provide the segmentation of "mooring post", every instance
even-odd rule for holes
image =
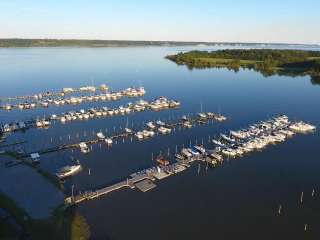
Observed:
[[[304,193],[303,190],[300,196],[300,203],[302,204],[303,203],[303,199]]]
[[[282,207],[281,203],[278,209],[278,215],[281,215]]]

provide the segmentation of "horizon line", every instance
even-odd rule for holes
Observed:
[[[136,40],[132,39],[128,40],[120,39],[98,39],[92,38],[94,39],[84,38],[34,38],[12,37],[0,37],[0,41],[3,40],[54,40],[77,41],[104,41],[125,42],[148,42],[169,43],[184,43],[205,44],[257,44],[278,45],[300,45],[319,46],[320,44],[320,43],[296,43],[276,42],[247,42],[225,41],[189,41],[185,40],[181,41],[177,40]]]

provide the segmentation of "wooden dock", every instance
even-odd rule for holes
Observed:
[[[153,182],[157,180],[161,180],[167,177],[174,175],[183,171],[190,167],[192,163],[196,161],[204,162],[208,161],[205,155],[202,156],[196,156],[184,161],[175,162],[167,166],[163,166],[160,172],[154,167],[147,169],[141,171],[136,173],[131,174],[127,179],[112,185],[99,189],[92,191],[91,190],[74,196],[66,197],[65,202],[66,206],[69,206],[81,203],[82,202],[95,199],[99,197],[124,188],[129,188],[133,189],[137,187],[139,189],[143,192],[149,191],[157,186]]]
[[[74,143],[72,144],[67,144],[59,146],[51,147],[49,148],[36,151],[32,151],[40,154],[40,155],[49,153],[62,151],[70,149],[78,149],[79,147],[79,143]],[[111,139],[114,140],[121,138],[127,138],[134,135],[134,134],[139,131],[134,131],[130,133],[125,132],[121,133],[120,133],[110,136]],[[207,122],[211,120],[214,121],[214,117],[209,118],[205,119],[200,119],[197,117],[187,120],[194,125],[197,122],[202,123]],[[183,126],[183,122],[184,121],[180,120],[178,122],[165,124],[167,125],[165,126],[171,129],[172,129],[179,126]],[[102,139],[95,139],[87,141],[82,141],[88,145],[91,145],[96,144],[100,142],[102,143],[105,141]],[[27,158],[29,157],[31,153],[26,153],[21,156],[23,158]],[[156,132],[158,128],[156,128],[155,130]]]
[[[0,97],[0,104],[1,102],[12,101],[20,100],[35,99],[39,99],[40,95],[42,99],[43,98],[60,97],[66,96],[64,95],[69,95],[77,93],[84,93],[93,92],[93,91],[88,90],[84,91],[85,90],[80,90],[80,88],[72,88],[73,90],[69,92],[63,91],[63,89],[60,91],[55,92],[53,91],[48,91],[39,93],[35,93],[31,95],[27,95],[8,97]],[[105,92],[109,90],[101,89],[97,86],[92,86],[96,88],[96,89],[94,92]]]
[[[112,185],[93,191],[87,191],[81,194],[74,196],[69,197],[65,199],[65,204],[70,205],[77,204],[84,201],[91,200],[110,193],[119,189],[127,187],[132,189],[135,188],[135,183],[142,181],[147,179],[152,181],[155,178],[150,174],[137,174],[136,176]]]

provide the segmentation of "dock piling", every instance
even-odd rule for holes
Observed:
[[[278,215],[281,215],[282,210],[282,206],[281,203],[278,209]]]
[[[303,190],[300,196],[300,202],[302,205],[303,201],[304,193]]]

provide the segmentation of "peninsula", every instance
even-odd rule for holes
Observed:
[[[265,75],[271,75],[275,74],[284,75],[310,75],[310,76],[318,79],[320,75],[320,51],[289,50],[267,49],[229,49],[225,50],[221,50],[209,52],[207,51],[191,51],[183,53],[182,52],[175,55],[169,55],[165,57],[179,65],[185,65],[189,68],[218,68],[225,67],[237,71],[241,68],[253,69],[260,72]]]

